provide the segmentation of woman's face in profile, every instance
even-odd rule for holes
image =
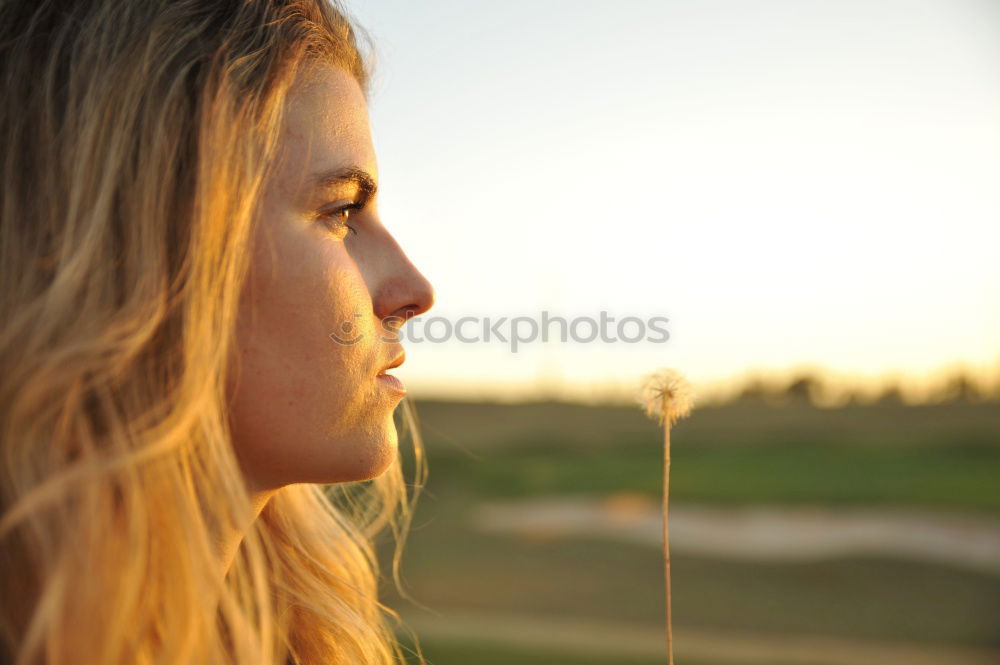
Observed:
[[[397,333],[404,320],[428,310],[434,301],[431,285],[410,262],[377,215],[375,186],[377,175],[365,99],[355,78],[336,67],[318,67],[295,84],[287,107],[275,167],[265,186],[256,221],[250,272],[241,300],[236,335],[236,365],[229,381],[230,417],[235,446],[252,488],[262,490],[300,482],[336,482],[371,479],[384,471],[396,456],[397,435],[391,415],[405,393],[393,378],[378,375],[404,357]]]

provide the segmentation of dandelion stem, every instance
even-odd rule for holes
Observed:
[[[669,489],[670,467],[670,434],[671,424],[668,418],[664,423],[664,458],[663,481],[663,548],[665,579],[666,636],[666,640],[668,656],[668,665],[674,665],[672,646],[673,642],[671,608],[671,575],[669,537]]]

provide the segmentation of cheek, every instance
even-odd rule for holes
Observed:
[[[368,291],[356,266],[339,243],[314,243],[312,247],[305,251],[273,253],[272,270],[252,269],[239,314],[236,357],[239,366],[231,382],[231,420],[236,448],[245,466],[260,485],[279,485],[294,482],[334,482],[379,474],[396,439],[390,409],[378,402],[374,377],[379,357],[376,352],[377,330]],[[352,335],[340,343],[330,335],[338,331]]]

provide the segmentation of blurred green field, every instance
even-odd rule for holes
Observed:
[[[444,665],[455,663],[482,665],[565,665],[570,662],[576,665],[660,665],[664,662],[662,658],[638,658],[623,656],[590,656],[576,652],[540,649],[530,650],[472,641],[444,641],[422,640],[421,645],[424,656],[428,665]],[[705,661],[694,661],[685,659],[685,665],[718,665]],[[406,642],[407,646],[412,648],[412,643]],[[417,663],[415,656],[410,662]]]
[[[728,504],[791,504],[908,506],[1000,514],[1000,404],[960,405],[928,407],[855,407],[839,410],[826,410],[800,405],[777,408],[737,405],[697,411],[674,429],[671,466],[671,492],[673,501]],[[521,497],[549,493],[634,491],[660,496],[662,481],[662,441],[658,429],[635,409],[554,404],[532,404],[515,406],[426,402],[418,406],[426,443],[433,466],[431,487],[437,490],[463,490],[481,498]]]
[[[765,444],[736,448],[723,444],[688,445],[681,430],[673,436],[671,467],[671,495],[675,501],[720,504],[792,504],[908,506],[1000,514],[1000,493],[995,489],[1000,475],[1000,447],[977,444],[956,444],[948,447],[924,445],[910,448],[800,443]],[[473,454],[455,451],[434,451],[434,488],[467,492],[481,498],[514,498],[548,493],[635,491],[659,497],[662,488],[662,451],[654,441],[650,446],[625,448],[597,447],[570,449],[563,445],[544,442],[512,452],[508,449],[489,449]]]
[[[552,651],[517,649],[472,641],[464,642],[453,641],[449,642],[422,641],[421,646],[428,665],[443,665],[447,663],[473,663],[477,665],[561,665],[571,661],[577,665],[662,665],[662,659],[640,659],[617,657],[590,657],[558,651]],[[415,664],[418,660],[414,658],[410,661]],[[700,665],[695,662],[689,665]]]
[[[699,406],[676,429],[684,432],[687,445],[715,443],[734,445],[788,443],[843,444],[898,446],[973,444],[1000,445],[1000,402],[959,402],[910,406],[894,404],[857,405],[836,409],[819,409],[802,400],[774,407],[760,402],[746,400],[722,405]],[[643,416],[637,406],[594,406],[555,402],[511,404],[415,400],[425,438],[437,447],[469,446],[478,450],[495,446],[506,448],[533,445],[541,441],[578,447],[616,445],[648,445],[658,432],[657,425]]]
[[[425,402],[417,405],[428,457],[429,480],[418,506],[401,568],[406,591],[420,603],[437,611],[454,609],[610,621],[663,631],[662,561],[655,549],[628,543],[577,537],[523,537],[477,531],[471,517],[478,502],[506,498],[628,491],[660,496],[662,445],[658,429],[636,409],[555,404],[498,405]],[[736,405],[702,410],[676,428],[672,448],[671,496],[674,503],[777,506],[894,507],[996,516],[1000,511],[1000,408],[995,404],[924,407],[877,406],[825,411],[800,404],[782,407]],[[835,639],[1000,649],[1000,576],[928,562],[862,557],[783,563],[674,555],[672,564],[674,623],[678,630],[747,631],[775,637],[827,635]],[[508,652],[476,640],[439,639],[431,635],[423,646],[434,664],[515,662],[523,664],[590,661],[510,644]],[[407,616],[423,610],[397,595],[388,580],[383,589],[388,604]],[[603,660],[595,653],[593,664],[634,662],[623,657]],[[381,549],[384,570],[390,570],[391,547]]]

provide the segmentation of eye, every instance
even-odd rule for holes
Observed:
[[[323,219],[333,235],[342,239],[349,233],[357,234],[356,228],[347,222],[353,212],[362,210],[364,204],[360,202],[325,211],[321,211],[318,216]]]

